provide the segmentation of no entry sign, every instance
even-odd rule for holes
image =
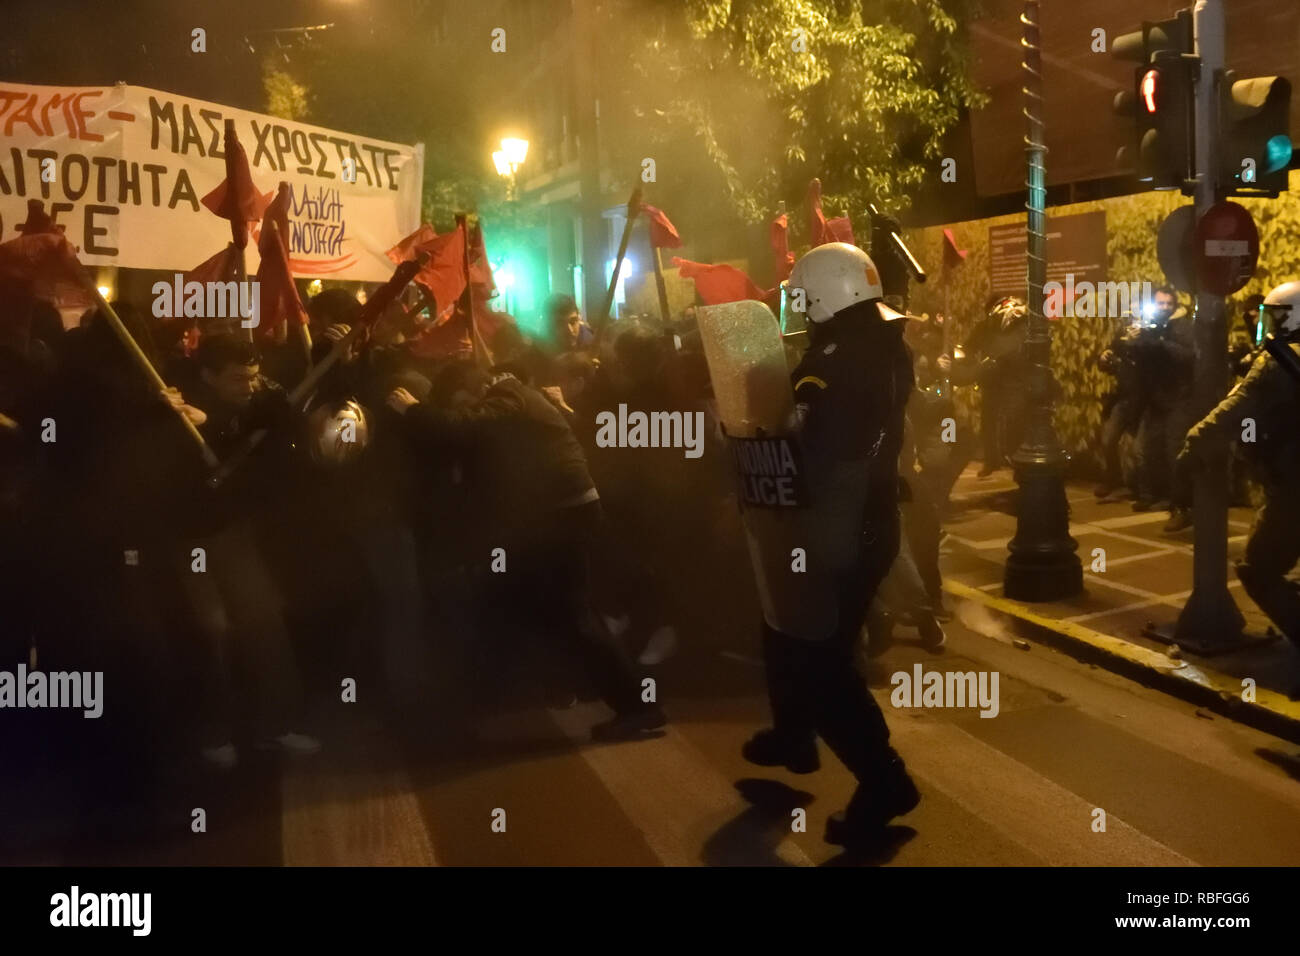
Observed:
[[[1226,296],[1244,287],[1253,275],[1257,264],[1259,252],[1259,234],[1250,212],[1238,204],[1226,201],[1217,203],[1208,210],[1197,225],[1194,240],[1197,280],[1201,290],[1217,295]]]

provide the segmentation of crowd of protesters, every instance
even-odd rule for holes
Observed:
[[[309,366],[295,337],[251,337],[238,327],[206,326],[196,346],[182,323],[158,323],[127,302],[115,304],[124,324],[171,387],[161,395],[132,363],[102,314],[92,309],[67,330],[55,309],[13,281],[0,291],[5,339],[0,345],[0,587],[4,587],[3,659],[45,670],[104,671],[118,731],[155,757],[169,749],[230,769],[250,746],[304,756],[320,749],[313,713],[349,692],[431,736],[464,727],[497,703],[513,665],[543,675],[547,700],[600,697],[614,713],[592,736],[614,740],[656,729],[667,720],[642,677],[676,651],[680,631],[699,624],[700,570],[709,563],[713,524],[736,520],[726,455],[687,460],[679,449],[600,450],[592,439],[595,412],[619,406],[681,412],[706,409],[707,372],[697,340],[642,322],[621,322],[599,341],[569,297],[548,303],[544,335],[529,338],[508,320],[487,344],[492,363],[421,350],[419,321],[395,304],[357,340],[304,402],[289,399]],[[329,289],[308,304],[317,362],[360,321],[362,307],[350,292]],[[238,463],[217,487],[176,411],[192,421],[218,460]],[[249,436],[262,429],[267,436],[242,458]]]

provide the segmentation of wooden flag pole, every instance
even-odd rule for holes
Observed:
[[[113,332],[126,348],[134,363],[148,378],[159,393],[165,392],[168,387],[108,301],[96,287],[96,294],[101,310]],[[187,431],[198,446],[208,468],[217,468],[220,462],[195,425],[179,407],[171,406]]]
[[[653,249],[653,260],[662,322],[665,328],[669,327],[671,321],[668,297],[663,271],[661,253],[661,249],[655,245]]]
[[[602,308],[597,317],[596,334],[602,335],[609,321],[619,275],[628,247],[634,222],[641,209],[641,187],[637,185],[627,203],[627,216],[613,271]]]
[[[232,239],[237,249],[235,257],[235,269],[237,285],[242,289],[247,279],[246,254],[247,236],[247,224],[232,217],[230,221]],[[234,189],[233,174],[233,155],[232,144],[238,142],[234,119],[227,118],[224,125],[224,140],[223,145],[226,151],[226,177],[227,199],[230,199]],[[244,326],[241,321],[240,326],[246,341],[254,342],[253,328]]]

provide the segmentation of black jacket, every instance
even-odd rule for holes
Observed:
[[[806,410],[800,439],[812,508],[829,512],[838,521],[857,524],[859,515],[867,525],[896,513],[898,498],[898,463],[904,435],[904,414],[915,383],[910,354],[902,338],[903,320],[885,322],[876,317],[874,303],[862,303],[835,315],[829,322],[813,327],[809,348],[792,375],[796,402]]]
[[[562,507],[578,503],[585,497],[595,500],[595,489],[582,448],[565,417],[545,396],[509,375],[497,380],[479,401],[466,406],[445,409],[423,403],[410,408],[404,416],[409,435],[418,445],[435,446],[460,457],[466,464],[465,480],[487,512],[487,522],[509,534],[530,526]]]

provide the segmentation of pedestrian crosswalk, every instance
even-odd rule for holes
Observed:
[[[760,662],[729,648],[689,665],[714,668],[698,687],[727,688],[727,692],[684,694],[665,702],[672,721],[661,733],[633,742],[594,744],[588,731],[608,715],[602,704],[517,706],[478,723],[478,740],[422,753],[380,722],[340,717],[316,757],[282,764],[252,759],[231,774],[194,778],[168,816],[158,843],[95,849],[81,841],[51,848],[39,862],[296,866],[817,866],[853,862],[906,866],[1157,866],[1288,865],[1300,861],[1300,757],[1288,743],[1045,649],[1025,650],[954,621],[946,654],[934,657],[904,640],[875,661],[873,690],[923,798],[916,810],[894,822],[878,854],[851,859],[822,839],[826,818],[846,805],[857,783],[822,744],[822,769],[808,776],[746,764],[740,746],[768,718]],[[983,719],[976,708],[892,707],[889,672],[909,669],[920,659],[928,670],[992,670],[1001,673],[998,717]],[[206,808],[206,831],[192,833],[187,818],[194,806]],[[661,672],[660,689],[685,686],[686,672]]]
[[[838,858],[839,851],[821,841],[825,816],[843,807],[855,783],[823,747],[823,770],[805,777],[744,765],[737,750],[763,713],[762,699],[755,696],[680,719],[655,738],[617,744],[590,744],[587,729],[605,713],[595,704],[536,712],[524,721],[538,734],[522,758],[494,759],[424,780],[406,773],[385,755],[373,753],[373,774],[335,774],[307,763],[285,771],[282,826],[283,862],[288,865],[742,865],[817,866]],[[895,747],[904,754],[924,798],[920,808],[898,822],[898,842],[886,862],[902,865],[1195,866],[1199,861],[1127,821],[1092,789],[1087,796],[980,737],[978,718],[889,708]],[[501,832],[492,830],[492,813],[500,809],[509,823]],[[797,807],[806,810],[806,830],[791,829]],[[766,784],[768,800],[753,797]]]

